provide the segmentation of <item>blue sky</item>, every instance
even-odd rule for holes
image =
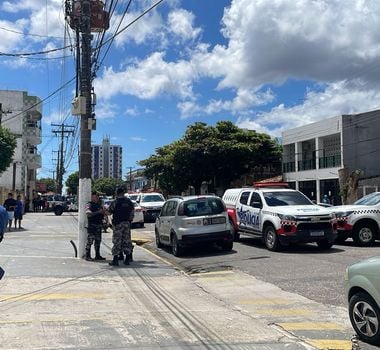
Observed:
[[[153,154],[156,148],[174,141],[183,135],[187,125],[200,121],[213,125],[220,120],[230,120],[239,126],[267,133],[274,137],[280,137],[283,130],[342,114],[368,111],[379,108],[380,39],[378,32],[380,21],[380,1],[346,0],[164,0],[160,5],[121,34],[117,36],[97,73],[94,83],[97,100],[97,130],[93,132],[92,141],[100,144],[104,135],[109,135],[112,143],[123,146],[123,175],[129,167],[137,167],[136,162]],[[0,2],[0,53],[22,53],[48,50],[65,46],[64,38],[65,26],[62,0],[15,0]],[[0,55],[0,89],[25,90],[44,99],[74,76],[74,59],[71,50],[60,50],[43,56],[31,56],[45,59],[39,60]],[[51,123],[58,123],[67,117],[66,123],[76,123],[76,118],[69,115],[75,85],[71,85],[43,103],[43,143],[38,147],[43,156],[43,166],[39,173],[40,177],[51,176],[54,169],[53,151],[58,149],[58,140],[51,134]],[[153,4],[155,0],[133,0],[121,26],[126,25]],[[114,33],[128,2],[128,0],[113,1],[116,6],[106,38]],[[78,168],[76,140],[71,140],[66,154],[74,156],[70,163],[67,159],[67,175]],[[68,37],[74,38],[71,30]]]

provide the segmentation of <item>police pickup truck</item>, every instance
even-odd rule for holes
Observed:
[[[363,197],[355,202],[351,205],[347,205],[332,207],[329,209],[336,214],[338,237],[337,242],[344,242],[347,238],[352,237],[355,244],[361,246],[369,246],[373,245],[375,241],[380,239],[380,192],[374,192]]]
[[[335,214],[328,209],[316,205],[300,192],[286,187],[287,183],[259,183],[252,187],[229,189],[224,193],[223,198],[226,205],[235,240],[239,240],[240,234],[249,235],[262,238],[268,250],[279,251],[282,246],[292,243],[303,243],[316,242],[321,249],[327,249],[331,248],[337,236]]]

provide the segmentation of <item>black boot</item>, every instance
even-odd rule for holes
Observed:
[[[109,264],[109,265],[114,266],[119,266],[118,257],[118,255],[114,256],[113,257],[112,263],[111,261]]]
[[[85,260],[88,261],[93,261],[92,257],[91,259],[91,254],[90,250],[86,250]]]
[[[100,247],[96,247],[95,250],[96,253],[95,260],[105,260],[105,258],[100,255]]]
[[[124,260],[124,256],[122,251],[119,255],[118,259],[120,260]]]
[[[131,262],[130,258],[130,255],[132,254],[126,254],[125,256],[124,265],[130,265],[130,260]]]

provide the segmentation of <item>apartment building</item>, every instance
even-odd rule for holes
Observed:
[[[95,180],[99,178],[108,177],[122,179],[122,147],[119,145],[111,145],[109,137],[104,137],[101,145],[92,145],[92,178]]]
[[[344,167],[350,171],[361,170],[362,174],[359,184],[359,196],[372,192],[380,190],[380,155],[379,151],[380,131],[380,109],[364,113],[338,116],[282,132],[283,152],[283,176],[285,181],[289,182],[290,186],[303,192],[310,198],[319,202],[324,195],[328,196],[331,202],[336,205],[341,203],[338,170]]]
[[[17,138],[17,145],[12,162],[8,169],[0,175],[0,186],[8,190],[18,191],[24,194],[26,199],[32,198],[35,191],[37,169],[41,168],[41,156],[36,147],[42,142],[41,128],[42,108],[40,97],[34,96],[29,96],[27,92],[23,91],[16,91],[0,90],[0,103],[3,111],[1,123],[2,126],[9,129]]]

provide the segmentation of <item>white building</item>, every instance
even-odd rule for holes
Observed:
[[[380,110],[360,114],[344,115],[326,119],[307,125],[282,132],[283,150],[283,177],[293,188],[298,189],[304,193],[310,198],[320,202],[324,194],[328,196],[333,204],[341,204],[338,170],[344,167],[350,172],[357,170],[361,170],[363,174],[359,182],[359,196],[374,191],[380,190],[380,154],[378,145],[380,138]]]
[[[0,175],[0,186],[8,190],[17,190],[24,194],[26,198],[32,198],[35,187],[37,169],[41,167],[41,156],[36,147],[42,142],[41,133],[41,113],[42,107],[40,98],[33,96],[29,96],[27,92],[23,91],[12,91],[0,90],[0,103],[2,107],[2,127],[8,128],[17,138],[17,144],[12,163],[8,169]]]
[[[108,177],[122,179],[122,147],[118,145],[111,145],[110,142],[109,137],[104,137],[101,145],[92,145],[92,178],[95,180],[99,178]]]

